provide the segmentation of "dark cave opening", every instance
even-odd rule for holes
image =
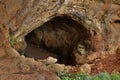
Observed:
[[[78,23],[69,17],[67,16],[60,16],[56,17],[43,24],[44,25],[40,26],[36,29],[29,33],[25,38],[25,40],[27,44],[27,48],[25,50],[25,56],[30,57],[36,59],[45,59],[50,56],[58,59],[58,63],[62,64],[71,65],[75,65],[75,57],[73,51],[76,47],[79,42],[84,44],[84,40],[86,40],[88,39],[88,35],[87,31],[84,26]]]
[[[120,25],[120,20],[115,20],[114,23],[119,23]]]

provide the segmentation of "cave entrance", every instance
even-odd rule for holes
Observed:
[[[81,43],[87,38],[86,35],[86,30],[83,26],[72,19],[70,17],[66,16],[60,16],[56,17],[43,24],[44,25],[40,26],[36,29],[29,33],[25,38],[26,44],[27,42],[27,47],[25,51],[25,55],[28,57],[34,58],[37,59],[45,59],[50,56],[58,59],[58,63],[62,64],[71,65],[75,65],[75,57],[73,51],[78,43],[78,42],[82,42]]]

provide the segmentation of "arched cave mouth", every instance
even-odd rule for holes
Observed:
[[[78,23],[74,20],[67,16],[59,16],[57,17],[56,17],[43,24],[44,25],[40,26],[36,29],[29,33],[25,38],[25,40],[27,44],[27,48],[25,50],[25,56],[30,57],[36,59],[45,59],[50,56],[58,59],[58,63],[68,65],[75,65],[76,63],[74,54],[74,50],[75,50],[78,43],[85,45],[84,41],[87,40],[88,40],[88,32],[84,26]]]

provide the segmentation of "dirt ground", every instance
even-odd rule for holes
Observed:
[[[87,62],[87,64],[91,65],[91,73],[89,74],[93,75],[98,73],[108,71],[106,72],[113,73],[115,71],[119,71],[120,73],[120,54],[118,53],[114,54],[109,54],[105,55],[102,57],[94,58],[96,59]],[[34,45],[28,44],[30,45],[26,50],[26,55],[29,57],[34,57],[36,59],[44,59],[50,56],[51,56],[55,58],[59,57],[58,56],[42,49],[41,47],[41,49],[38,47],[32,46]],[[75,66],[70,66],[72,67],[71,70],[72,68],[71,72],[75,72],[75,73],[79,71],[80,68],[78,68],[82,66],[81,65],[77,65]],[[46,53],[44,54],[39,54],[41,53]],[[30,53],[32,54],[27,54]]]
[[[111,74],[116,71],[120,72],[120,54],[111,54],[104,56],[104,58],[97,58],[94,60],[87,63],[87,64],[91,65],[91,71],[90,75],[94,75],[99,73],[102,72],[107,72]],[[82,65],[76,65],[78,66],[74,66],[72,67],[70,72],[73,73],[78,73],[81,66]]]
[[[120,54],[111,54],[109,55],[108,55],[104,58],[103,59],[99,59],[93,62],[93,64],[91,74],[95,74],[101,72],[108,71],[106,72],[113,73],[115,71],[116,71],[120,72]]]
[[[53,58],[58,58],[58,56],[54,54],[49,52],[50,51],[45,50],[42,48],[38,46],[36,46],[32,44],[29,43],[28,46],[25,51],[25,56],[36,59],[46,59],[50,56],[55,57]]]

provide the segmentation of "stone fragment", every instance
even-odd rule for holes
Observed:
[[[50,71],[55,72],[63,72],[65,69],[65,65],[63,64],[51,64],[47,66]]]
[[[91,66],[89,64],[85,64],[80,67],[80,72],[84,73],[88,73],[88,75],[91,71]]]

